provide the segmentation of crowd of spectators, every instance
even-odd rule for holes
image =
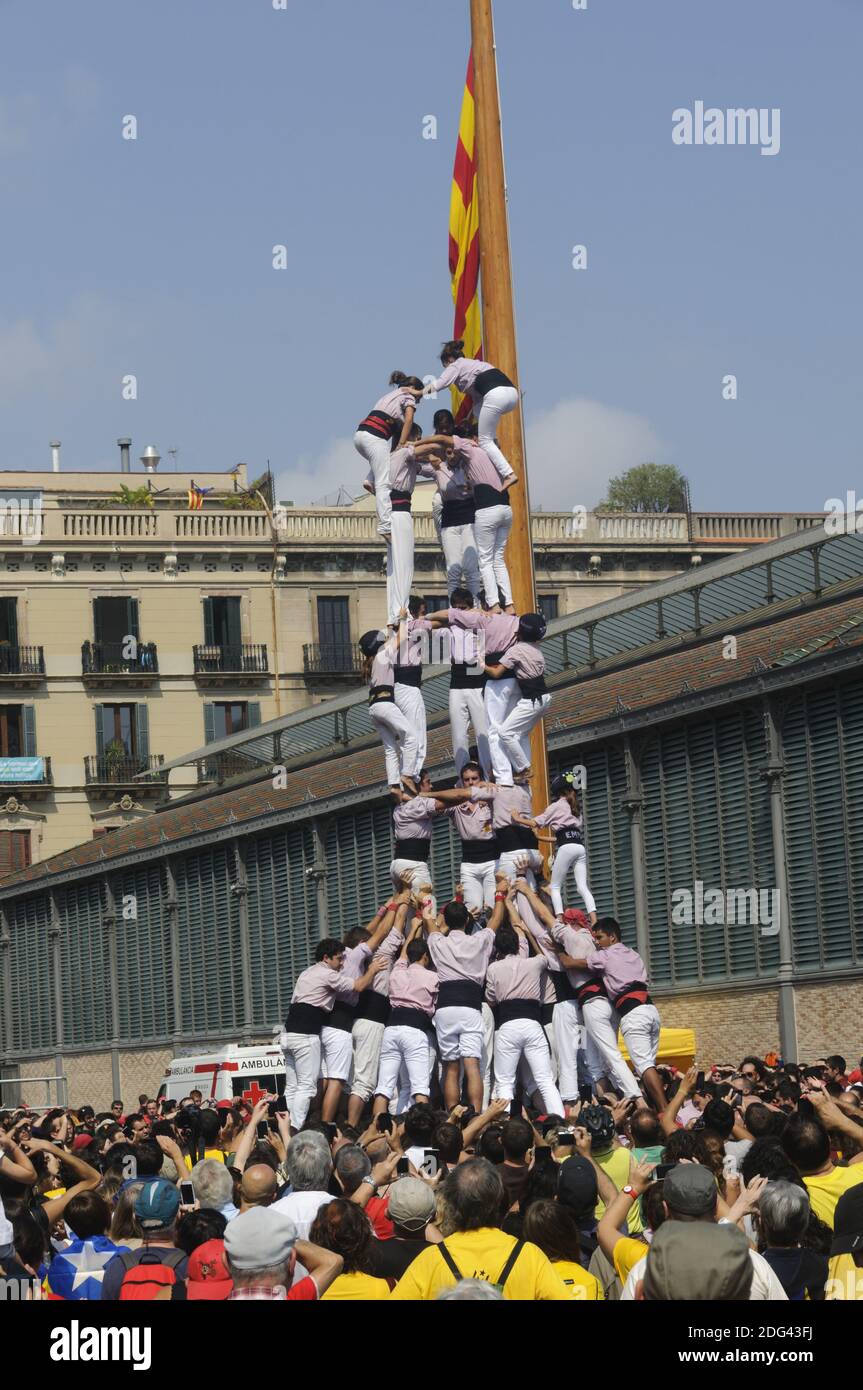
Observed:
[[[448,1111],[416,1103],[403,1116],[379,1115],[363,1130],[310,1117],[299,1134],[271,1096],[257,1103],[207,1102],[197,1090],[177,1103],[142,1096],[128,1115],[119,1100],[104,1114],[87,1105],[36,1112],[23,1107],[0,1112],[0,1270],[5,1296],[26,1299],[353,1300],[508,1299],[512,1300],[863,1300],[863,1076],[835,1054],[803,1066],[748,1055],[737,1067],[661,1071],[667,1105],[659,1112],[645,1099],[596,1094],[559,1115],[539,1115],[513,1102],[495,1101],[481,1115],[461,1104]]]

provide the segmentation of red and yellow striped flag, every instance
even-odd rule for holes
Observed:
[[[479,292],[479,206],[475,149],[474,57],[471,52],[468,65],[466,85],[461,114],[452,188],[449,237],[449,257],[455,312],[453,338],[465,340],[465,357],[481,358],[482,331]],[[453,411],[457,419],[468,418],[472,408],[471,400],[452,388]]]

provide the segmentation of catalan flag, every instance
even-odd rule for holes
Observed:
[[[211,488],[202,488],[196,485],[192,479],[188,493],[188,510],[198,510],[202,509],[205,496],[209,494],[213,489]]]
[[[472,51],[468,65],[466,84],[461,114],[452,188],[449,237],[449,261],[455,310],[453,338],[465,340],[465,357],[480,358],[482,354],[482,335],[479,290],[479,206],[475,146],[474,64]],[[453,411],[458,420],[466,418],[471,414],[471,401],[453,388]]]

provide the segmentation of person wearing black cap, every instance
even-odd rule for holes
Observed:
[[[551,702],[545,683],[545,659],[538,645],[546,634],[546,621],[540,613],[527,613],[520,617],[515,641],[495,663],[485,663],[486,675],[493,680],[515,677],[519,693],[518,699],[496,731],[500,748],[512,771],[512,782],[526,781],[530,771],[530,733],[546,712]]]
[[[550,894],[555,914],[559,921],[563,919],[563,905],[562,890],[571,869],[574,875],[577,888],[592,923],[597,920],[596,904],[588,886],[587,875],[587,858],[584,840],[584,819],[580,809],[573,773],[569,772],[557,777],[551,783],[551,794],[556,799],[535,818],[514,815],[513,820],[529,826],[540,839],[553,838],[556,848],[552,869]],[[553,833],[551,837],[540,834],[545,828]]]
[[[825,1288],[825,1296],[828,1301],[847,1300],[863,1302],[863,1187],[858,1186],[848,1190],[838,1201],[834,1215],[834,1232],[829,1261],[829,1275]]]

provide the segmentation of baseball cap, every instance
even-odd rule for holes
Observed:
[[[226,1299],[232,1291],[233,1283],[226,1263],[224,1241],[220,1239],[212,1239],[197,1247],[188,1258],[187,1299],[192,1301],[205,1300],[217,1301]]]
[[[160,1177],[145,1181],[135,1201],[135,1214],[143,1230],[156,1230],[169,1228],[174,1224],[180,1204],[180,1194],[174,1184]]]
[[[293,1223],[281,1214],[269,1208],[255,1208],[239,1215],[229,1222],[224,1235],[224,1247],[232,1266],[240,1270],[269,1268],[277,1266],[287,1261],[297,1238],[297,1230]]]
[[[592,1216],[597,1202],[598,1194],[598,1186],[594,1168],[590,1162],[581,1155],[574,1155],[564,1161],[560,1167],[558,1182],[558,1201],[570,1209],[577,1216]]]
[[[831,1256],[846,1254],[856,1254],[863,1251],[863,1184],[858,1184],[845,1192],[837,1203],[834,1214],[834,1234],[831,1249]]]
[[[93,1141],[93,1137],[88,1133],[82,1133],[75,1136],[72,1143],[72,1152],[79,1152],[89,1147]]]
[[[435,1198],[433,1190],[419,1178],[406,1176],[399,1179],[390,1189],[388,1202],[387,1213],[392,1222],[409,1230],[416,1231],[422,1228],[433,1218],[435,1211]]]
[[[665,1176],[662,1195],[665,1202],[672,1211],[686,1216],[702,1216],[714,1210],[717,1202],[717,1186],[713,1174],[708,1168],[696,1163],[679,1163]]]
[[[578,909],[568,908],[564,910],[563,917],[564,922],[582,928],[589,929],[590,925],[589,921],[585,913]]]
[[[645,1299],[668,1301],[731,1301],[748,1299],[753,1275],[753,1267],[746,1238],[736,1227],[703,1222],[687,1223],[671,1221],[664,1223],[653,1237],[646,1259],[643,1286]]]

